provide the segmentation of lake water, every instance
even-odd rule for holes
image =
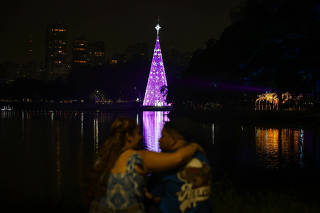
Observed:
[[[10,112],[1,112],[0,125],[0,153],[2,170],[0,180],[1,200],[7,204],[27,206],[48,206],[54,209],[60,205],[73,207],[81,206],[80,196],[82,192],[83,180],[94,155],[105,140],[112,122],[117,116],[127,116],[135,119],[143,134],[143,144],[147,150],[160,151],[158,140],[161,136],[161,130],[165,122],[170,120],[167,112],[159,112],[146,111],[142,113],[132,112],[84,112],[50,111],[46,112],[28,111],[12,111]],[[320,135],[317,127],[268,124],[255,124],[254,122],[226,121],[216,121],[213,117],[211,122],[201,123],[195,131],[199,131],[199,141],[205,148],[216,174],[224,172],[231,174],[236,179],[251,176],[251,180],[264,179],[260,177],[252,177],[252,171],[292,171],[299,176],[307,171],[311,174],[319,173],[320,163]],[[309,177],[304,177],[304,181]]]

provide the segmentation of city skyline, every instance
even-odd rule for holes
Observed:
[[[36,1],[27,2],[21,1],[13,3],[8,3],[6,12],[1,15],[1,28],[0,41],[1,45],[7,51],[0,53],[0,63],[7,61],[19,62],[24,61],[27,41],[29,36],[32,35],[33,41],[34,56],[39,60],[44,60],[45,31],[48,24],[65,24],[69,30],[68,36],[68,40],[73,40],[80,36],[95,41],[104,41],[106,45],[106,51],[110,54],[118,52],[122,52],[131,44],[139,42],[153,43],[152,30],[157,20],[160,15],[160,23],[164,26],[162,38],[168,48],[176,48],[182,51],[192,51],[205,45],[205,42],[210,38],[218,38],[226,27],[231,24],[231,20],[229,16],[230,9],[239,6],[243,0],[230,0],[222,2],[216,2],[204,1],[200,4],[193,1],[175,2],[164,1],[160,2],[152,1],[142,1],[138,3],[133,3],[129,1],[115,2],[99,2],[95,1],[90,3],[83,1],[70,1],[66,2],[60,1],[52,2],[49,6],[44,2]]]

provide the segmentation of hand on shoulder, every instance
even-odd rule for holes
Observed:
[[[195,147],[196,147],[197,151],[199,151],[203,153],[205,153],[205,151],[198,143],[192,142],[189,144],[191,145]]]

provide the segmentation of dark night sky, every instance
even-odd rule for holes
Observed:
[[[18,0],[14,1],[9,1],[5,6],[2,2],[0,37],[0,63],[9,60],[20,62],[24,60],[26,53],[26,44],[29,34],[32,34],[34,43],[34,53],[36,60],[43,60],[44,50],[44,46],[45,30],[48,23],[66,23],[69,27],[68,39],[73,39],[80,36],[84,36],[91,41],[101,40],[105,41],[108,52],[122,51],[130,44],[141,41],[148,42],[153,45],[155,37],[155,32],[154,27],[157,21],[157,17],[160,16],[160,24],[162,27],[160,33],[162,45],[165,44],[169,47],[174,47],[183,51],[192,51],[204,45],[207,39],[212,38],[219,38],[225,27],[231,23],[229,15],[230,9],[239,5],[245,0],[160,0],[119,0],[115,1],[103,0],[56,0],[52,1],[42,0],[31,0],[27,1]]]

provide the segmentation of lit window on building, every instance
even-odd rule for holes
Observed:
[[[84,64],[88,62],[85,60],[75,60],[72,62],[77,63]]]
[[[118,62],[118,60],[114,59],[112,59],[111,62],[111,64],[117,64]]]
[[[85,48],[74,48],[74,50],[79,51],[85,51],[87,49]]]
[[[52,29],[52,31],[59,32],[65,32],[67,30],[65,29]]]
[[[95,52],[95,56],[103,56],[103,52]]]

